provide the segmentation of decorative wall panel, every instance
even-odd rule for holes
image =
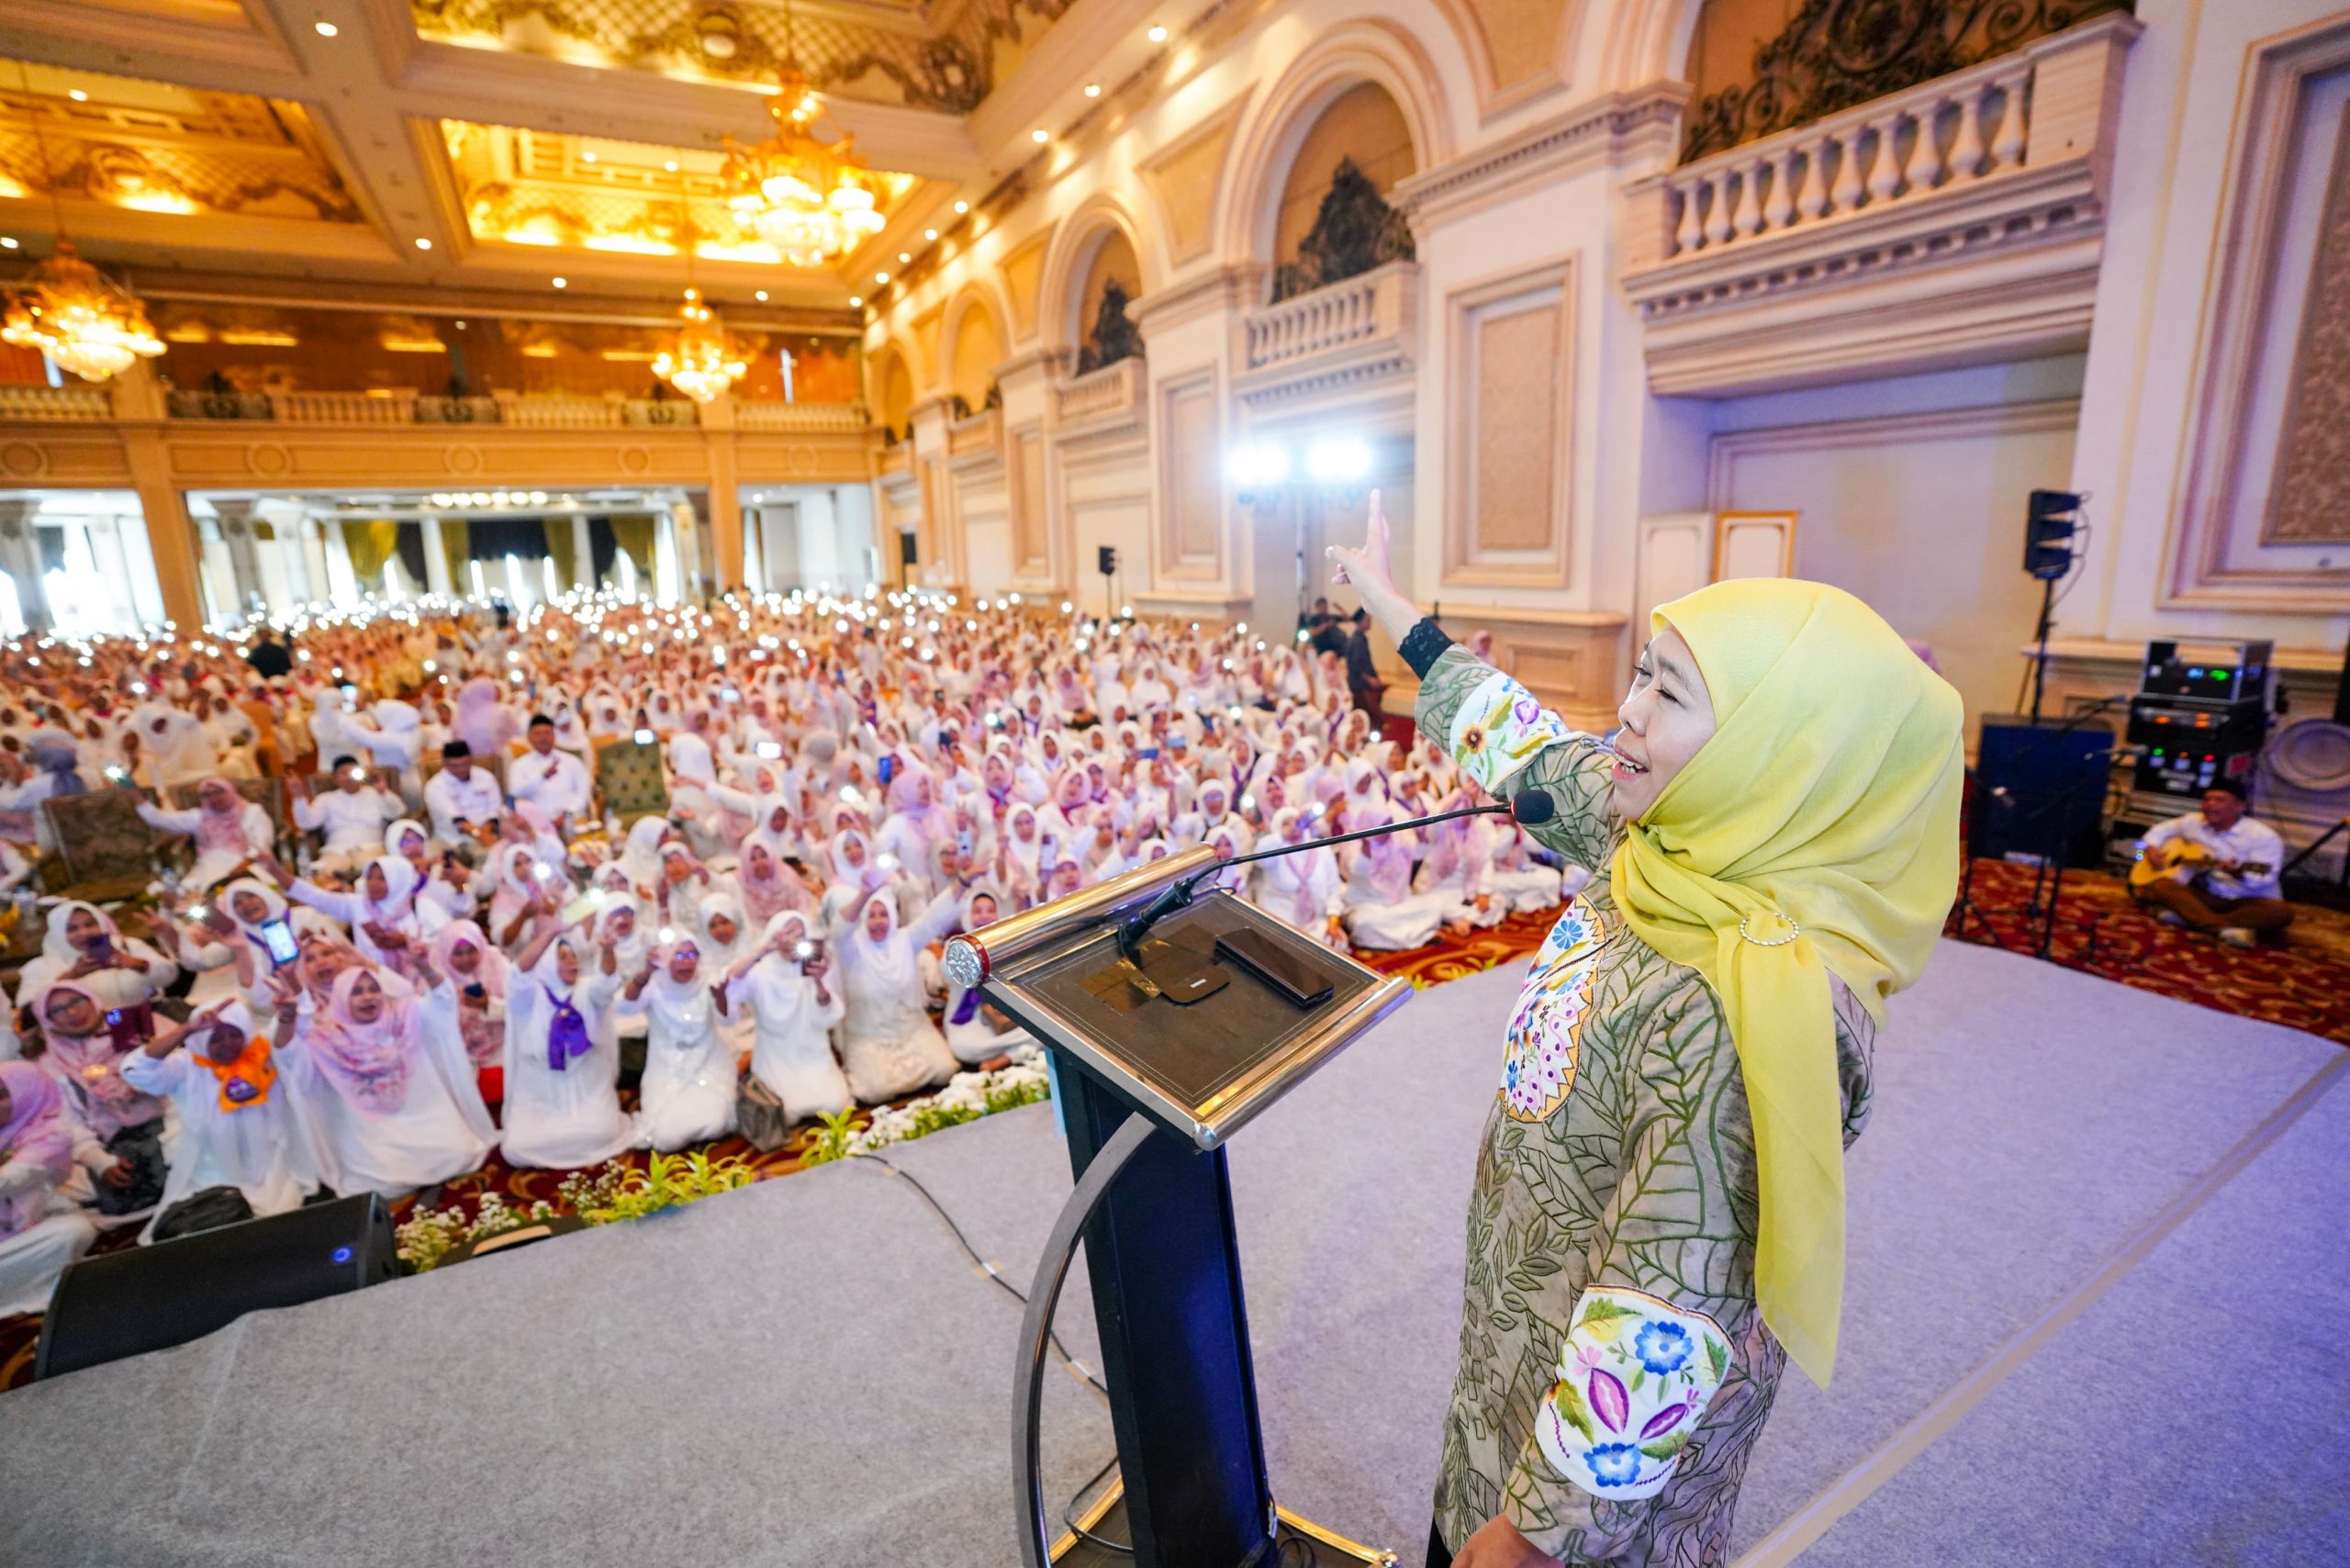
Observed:
[[[1221,470],[1217,393],[1213,372],[1162,385],[1159,389],[1163,437],[1163,512],[1159,541],[1159,565],[1163,576],[1191,579],[1221,576]]]
[[[1453,409],[1444,538],[1445,582],[1554,587],[1566,583],[1573,329],[1572,263],[1561,263],[1454,293],[1449,312],[1449,402]]]
[[[2264,537],[2274,542],[2350,543],[2350,110],[2343,111],[2335,138],[2328,189],[2307,298],[2278,467]]]
[[[1031,577],[1049,574],[1051,569],[1045,443],[1040,428],[1032,425],[1014,432],[1014,461],[1012,465],[1012,570],[1018,574]]]

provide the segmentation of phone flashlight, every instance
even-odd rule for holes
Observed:
[[[675,942],[677,936],[677,931],[672,927],[666,925],[658,929],[657,939],[660,944],[666,945]]]
[[[764,760],[774,760],[780,759],[784,754],[784,749],[778,742],[764,741],[755,744],[754,750],[756,756]]]
[[[640,745],[653,744],[656,738],[655,733],[649,729],[639,728],[633,732],[633,741]]]
[[[796,958],[803,962],[814,957],[816,949],[813,942],[803,938],[794,945],[793,954]]]

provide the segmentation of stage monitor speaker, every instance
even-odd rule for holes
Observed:
[[[2017,854],[2061,858],[2073,867],[2096,867],[2103,864],[2102,807],[2111,778],[2115,738],[2109,727],[2096,720],[2071,724],[2051,717],[2035,725],[2021,715],[1986,715],[1982,721],[1969,829],[1970,854],[1996,858]]]
[[[1097,546],[1097,568],[1100,575],[1108,577],[1115,575],[1118,569],[1118,558],[1115,547],[1107,545]]]
[[[901,542],[901,565],[910,566],[918,564],[918,535],[912,532],[901,532],[900,536]]]
[[[2338,680],[2333,716],[2337,724],[2350,725],[2350,649],[2345,649],[2344,666]]]
[[[63,1272],[44,1318],[36,1356],[35,1377],[44,1378],[194,1340],[254,1310],[287,1306],[384,1282],[397,1273],[396,1241],[388,1211],[377,1196],[364,1193],[82,1260]]]

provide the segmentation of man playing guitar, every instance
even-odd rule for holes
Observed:
[[[2157,823],[2141,841],[2141,859],[2130,877],[2132,895],[2165,923],[2216,933],[2224,944],[2248,948],[2264,939],[2279,942],[2294,913],[2282,898],[2277,868],[2284,859],[2282,839],[2273,828],[2249,817],[2243,786],[2223,778],[2203,793],[2199,811]]]

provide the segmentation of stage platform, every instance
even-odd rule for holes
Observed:
[[[873,1162],[850,1160],[625,1225],[243,1323],[199,1343],[0,1395],[0,1562],[57,1568],[300,1565],[1002,1564],[1015,1561],[1007,1434],[1018,1305],[972,1265],[917,1193]],[[1851,1157],[1851,1260],[1841,1370],[1828,1395],[1792,1377],[1751,1469],[1740,1514],[1740,1561],[1903,1565],[2342,1562],[2344,1380],[2321,1326],[2339,1321],[2349,1114],[2342,1047],[1979,947],[1946,943],[1880,1046],[1875,1117]],[[1286,1508],[1418,1562],[1456,1345],[1463,1204],[1517,969],[1427,991],[1236,1139],[1231,1158],[1273,1484]],[[1070,1181],[1047,1106],[949,1130],[891,1153],[951,1210],[976,1247],[1022,1286]],[[1104,1404],[1074,1376],[1052,1378],[1044,1429],[1052,1496],[1064,1497],[1112,1452]],[[1081,1269],[1062,1304],[1063,1341],[1088,1365],[1096,1360]]]

